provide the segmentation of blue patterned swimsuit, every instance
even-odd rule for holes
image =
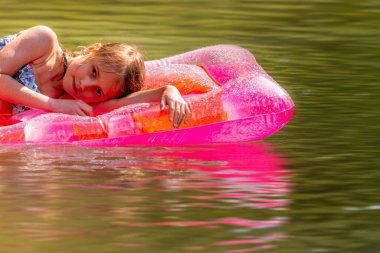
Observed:
[[[14,79],[25,86],[26,87],[36,92],[40,93],[33,69],[31,65],[32,64],[27,64],[22,67],[13,75],[13,79]],[[10,35],[0,39],[0,50],[7,44],[14,39],[17,35]],[[28,107],[20,105],[13,105],[13,114],[17,114],[18,113],[29,109]]]

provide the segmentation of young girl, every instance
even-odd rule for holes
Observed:
[[[169,85],[153,90],[139,91],[144,83],[145,71],[143,56],[136,48],[123,44],[117,43],[102,45],[98,43],[86,48],[79,53],[67,53],[60,46],[56,35],[50,28],[43,26],[36,26],[16,34],[0,38],[0,114],[14,114],[29,108],[33,108],[69,114],[86,115],[94,115],[106,112],[122,106],[134,103],[161,101],[161,111],[167,103],[169,107],[169,118],[177,128],[184,118],[186,123],[190,114],[189,107],[176,88]]]

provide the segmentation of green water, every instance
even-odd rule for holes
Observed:
[[[321,0],[233,1],[229,0],[209,1],[83,1],[13,1],[0,0],[0,34],[10,34],[37,24],[48,25],[54,29],[65,47],[72,49],[98,41],[118,41],[140,45],[148,59],[159,58],[214,44],[237,44],[250,50],[267,72],[287,90],[296,103],[296,112],[293,120],[277,134],[259,143],[250,143],[231,148],[217,145],[174,148],[117,148],[95,149],[64,147],[0,147],[0,253],[71,252],[224,252],[232,253],[258,252],[379,252],[380,222],[379,118],[380,70],[380,2],[373,0],[357,1]],[[276,182],[266,179],[260,183],[245,174],[248,170],[260,175],[267,162],[275,160],[278,174],[269,174]],[[202,153],[210,150],[223,155],[215,157],[199,157]],[[242,221],[267,221],[266,225],[241,224]],[[228,223],[227,218],[239,218],[240,222]]]

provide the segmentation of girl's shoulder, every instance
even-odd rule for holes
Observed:
[[[3,61],[0,61],[0,67],[1,73],[11,75],[17,72],[20,68],[26,64],[43,65],[48,62],[53,62],[55,56],[62,52],[58,42],[57,36],[53,30],[46,26],[35,26],[22,31],[8,41],[4,41],[5,46],[0,50],[0,57]]]
[[[36,48],[36,50],[40,50],[41,57],[33,61],[33,64],[37,65],[44,64],[53,56],[62,51],[60,47],[56,33],[50,28],[46,26],[41,25],[35,26],[23,31],[18,34],[22,36],[28,41],[28,47]]]
[[[40,26],[35,26],[28,29],[20,32],[18,35],[22,35],[28,39],[29,39],[31,43],[38,43],[38,46],[42,46],[46,48],[50,48],[53,47],[58,44],[58,39],[56,34],[52,29],[47,26],[39,25]]]

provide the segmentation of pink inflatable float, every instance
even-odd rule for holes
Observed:
[[[145,89],[171,84],[177,87],[185,97],[189,104],[192,112],[191,118],[188,124],[175,129],[169,121],[167,111],[160,112],[158,104],[146,103],[129,105],[96,117],[85,117],[43,112],[36,110],[31,110],[9,117],[0,119],[0,143],[22,143],[26,142],[41,143],[68,143],[90,145],[124,145],[135,144],[170,145],[252,141],[264,138],[278,131],[291,119],[294,109],[294,104],[287,92],[278,85],[258,64],[250,52],[237,46],[225,45],[219,45],[203,48],[168,58],[146,62],[147,74]]]

